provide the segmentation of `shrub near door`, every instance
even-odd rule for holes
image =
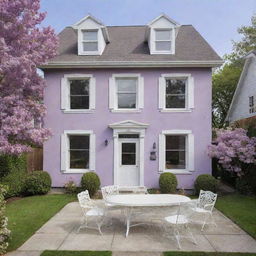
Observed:
[[[159,185],[161,193],[175,193],[177,189],[177,180],[175,175],[171,173],[162,173],[159,178]]]
[[[82,177],[81,182],[81,186],[83,190],[88,190],[89,193],[91,197],[99,190],[100,186],[100,180],[97,174],[93,172],[86,172]]]

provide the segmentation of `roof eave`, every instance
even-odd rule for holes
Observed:
[[[44,65],[39,66],[40,69],[44,69],[65,68],[86,68],[84,67],[91,68],[111,68],[138,67],[142,68],[143,67],[217,67],[221,66],[224,62],[223,60],[209,60],[207,61],[90,61],[68,62],[70,61],[64,62],[54,62],[48,63]]]

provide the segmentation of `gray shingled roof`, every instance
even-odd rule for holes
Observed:
[[[116,61],[160,61],[221,61],[221,59],[211,47],[196,30],[192,25],[181,25],[176,38],[176,46],[175,55],[167,54],[158,54],[150,55],[148,45],[145,41],[145,32],[148,26],[109,26],[107,27],[110,39],[110,43],[106,45],[105,49],[102,55],[98,56],[82,56],[77,54],[77,31],[70,27],[65,28],[59,35],[60,42],[59,55],[52,59],[49,63],[68,62],[83,62]]]

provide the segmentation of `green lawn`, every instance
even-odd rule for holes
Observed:
[[[49,250],[42,252],[41,256],[110,256],[113,254],[109,251],[57,251],[53,250],[51,251]]]
[[[8,203],[6,209],[6,214],[9,220],[8,227],[11,231],[11,239],[9,243],[8,252],[16,249],[20,246],[30,237],[46,222],[62,208],[68,203],[75,200],[75,196],[63,194],[60,195],[52,195],[36,196],[28,197]]]
[[[213,252],[166,252],[162,255],[167,256],[255,256],[256,254],[254,253],[231,253]]]
[[[223,196],[218,198],[216,204],[216,208],[222,212],[228,217],[231,219],[238,225],[256,239],[256,197],[251,197],[237,194],[233,194],[231,195]]]

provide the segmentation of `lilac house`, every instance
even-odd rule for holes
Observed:
[[[60,40],[59,55],[42,67],[47,84],[45,92],[45,101],[48,111],[45,121],[45,126],[51,128],[54,136],[44,144],[44,169],[50,173],[54,187],[61,187],[71,179],[79,183],[83,172],[94,171],[99,175],[102,185],[117,184],[121,186],[144,185],[148,187],[157,187],[159,175],[164,172],[173,172],[177,177],[180,188],[191,189],[197,176],[206,173],[211,174],[211,161],[206,154],[207,147],[211,142],[211,84],[212,68],[220,65],[222,60],[196,30],[192,25],[181,25],[165,15],[161,15],[147,25],[139,26],[106,26],[92,16],[87,16],[72,26],[65,28],[59,35]]]

